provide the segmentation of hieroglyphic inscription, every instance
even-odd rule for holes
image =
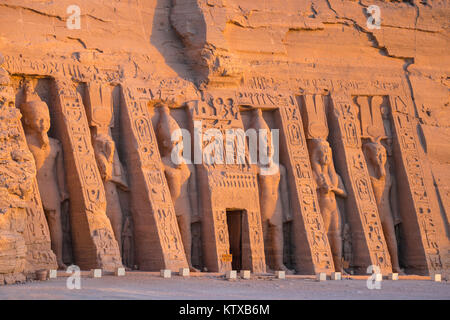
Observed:
[[[273,109],[278,107],[280,105],[287,104],[291,97],[275,92],[256,90],[249,88],[244,87],[237,92],[235,96],[236,104],[239,106],[257,106],[260,108],[269,108]]]
[[[296,244],[304,243],[304,246],[297,245],[296,250],[297,268],[299,272],[330,272],[334,270],[334,265],[330,247],[321,216],[316,192],[313,188],[314,184],[310,162],[301,119],[300,111],[295,104],[285,104],[280,107],[280,112],[282,124],[286,141],[285,141],[289,157],[289,162],[288,171],[292,171],[295,183],[294,187],[296,198],[294,208],[298,208],[294,214],[294,227],[296,230]],[[307,239],[299,239],[299,234],[305,234]]]
[[[135,240],[137,249],[137,259],[141,269],[156,270],[160,268],[166,268],[174,270],[187,267],[187,262],[175,213],[169,190],[161,165],[161,159],[158,151],[157,142],[148,111],[148,104],[152,98],[151,90],[140,87],[122,86],[123,109],[127,116],[123,120],[127,122],[126,126],[130,131],[130,135],[133,142],[127,153],[136,152],[136,156],[133,156],[134,162],[128,161],[129,166],[138,167],[138,169],[130,170],[130,187],[132,192],[133,210],[133,218],[136,228]],[[152,233],[157,233],[161,247],[156,248],[143,245],[151,241]],[[139,185],[137,181],[143,181],[143,185]],[[153,225],[157,230],[152,230]]]
[[[91,236],[92,241],[79,239],[74,242],[74,251],[77,264],[81,267],[99,267],[112,270],[121,265],[121,259],[118,245],[114,238],[110,222],[106,215],[106,200],[102,180],[97,166],[93,149],[90,139],[90,133],[87,119],[80,95],[71,81],[66,79],[55,79],[54,101],[57,111],[62,117],[59,122],[60,134],[64,136],[62,140],[65,153],[66,168],[74,170],[68,176],[69,181],[69,185],[80,186],[78,190],[70,190],[71,196],[71,214],[72,230],[74,234],[80,233]],[[93,246],[93,248],[89,248],[90,252],[95,252],[95,256],[86,254],[86,246]]]
[[[226,211],[222,209],[213,210],[213,221],[215,229],[216,239],[216,248],[218,260],[217,262],[219,265],[218,270],[222,271],[227,270],[231,270],[231,261],[226,261],[220,258],[224,255],[228,255],[230,252],[228,229],[226,215]]]
[[[360,126],[358,118],[357,108],[350,101],[344,97],[333,97],[333,113],[339,129],[339,148],[342,149],[345,159],[345,168],[346,173],[343,177],[345,181],[345,186],[350,190],[348,200],[349,205],[357,210],[348,210],[348,212],[355,212],[356,216],[349,214],[349,219],[355,234],[362,234],[356,241],[365,241],[367,246],[360,245],[355,247],[355,259],[354,264],[359,267],[366,267],[371,264],[378,265],[383,273],[391,272],[391,260],[387,248],[379,215],[375,197],[372,188],[370,178],[364,156],[361,147]],[[363,250],[368,250],[368,252],[363,252]]]
[[[401,160],[406,172],[406,177],[408,181],[409,193],[412,197],[414,212],[409,212],[410,215],[414,214],[418,224],[419,230],[410,231],[420,233],[421,245],[423,246],[428,272],[438,271],[443,269],[444,264],[443,257],[446,253],[442,249],[439,242],[438,218],[436,216],[437,205],[432,184],[428,181],[426,177],[431,177],[431,172],[425,167],[421,156],[419,152],[420,144],[417,134],[417,123],[412,116],[407,104],[407,98],[398,96],[390,96],[390,103],[394,129],[397,137],[401,153]]]
[[[9,71],[12,74],[18,74],[41,75],[52,76],[56,78],[62,78],[75,79],[80,81],[84,81],[100,79],[106,81],[116,81],[120,78],[121,74],[117,66],[110,68],[103,68],[96,65],[82,64],[75,60],[71,62],[62,63],[55,61],[49,61],[46,59],[35,60],[20,56],[5,56],[5,69]]]
[[[105,211],[106,205],[105,193],[103,188],[100,175],[96,165],[93,149],[90,140],[90,133],[85,112],[82,103],[81,96],[77,93],[73,84],[67,81],[57,80],[56,85],[58,89],[58,94],[60,101],[61,110],[65,118],[69,133],[68,137],[73,150],[74,161],[80,176],[84,197],[83,197],[85,208],[93,213],[97,211]]]

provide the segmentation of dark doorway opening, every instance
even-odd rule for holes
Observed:
[[[243,210],[227,210],[227,220],[229,239],[230,253],[232,256],[232,269],[238,271],[242,269],[242,226]]]

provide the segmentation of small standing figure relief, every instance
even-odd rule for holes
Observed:
[[[288,195],[289,194],[286,175],[286,170],[283,165],[274,163],[273,158],[274,154],[271,131],[263,117],[261,109],[255,109],[251,127],[257,130],[265,130],[267,138],[263,144],[259,145],[259,149],[265,148],[268,161],[259,161],[258,166],[258,176],[260,199],[260,206],[263,230],[265,252],[267,263],[270,269],[284,271],[289,274],[295,273],[285,266],[283,257],[284,249],[283,223],[291,221],[290,212],[290,205]]]
[[[46,103],[40,99],[38,95],[32,91],[29,82],[25,86],[25,101],[20,108],[23,115],[23,125],[28,146],[34,157],[36,165],[38,186],[42,201],[44,211],[46,216],[50,231],[52,249],[56,255],[59,269],[65,269],[66,265],[63,262],[63,233],[61,215],[61,204],[70,197],[66,191],[65,178],[62,147],[59,141],[48,136],[48,132],[50,128],[50,116],[48,107]]]
[[[392,266],[394,272],[402,272],[399,265],[398,249],[395,226],[400,220],[395,211],[391,210],[391,202],[396,201],[395,193],[395,188],[392,187],[395,182],[395,178],[391,176],[389,163],[387,160],[387,153],[385,147],[376,138],[376,140],[363,144],[363,150],[366,156],[371,181],[377,204],[383,231],[391,258]]]
[[[343,251],[344,261],[346,265],[342,267],[345,268],[350,268],[352,265],[353,254],[352,251],[352,246],[351,231],[350,226],[347,222],[344,226],[343,235]]]
[[[172,142],[172,134],[177,131],[179,132],[180,128],[175,120],[170,114],[169,106],[164,105],[159,107],[160,115],[157,130],[157,134],[165,175],[169,188],[174,206],[186,256],[190,270],[194,272],[200,271],[193,267],[191,254],[192,248],[192,242],[191,225],[192,217],[197,215],[198,210],[197,195],[196,190],[197,190],[194,166],[183,161],[183,142],[181,134],[178,140]],[[172,160],[172,153],[176,153],[174,156],[177,160],[175,164]]]
[[[122,233],[123,215],[120,203],[119,195],[116,187],[118,187],[125,191],[128,191],[128,186],[123,169],[120,164],[115,147],[115,143],[109,134],[102,133],[94,134],[94,150],[97,163],[104,185],[107,203],[107,208],[106,212],[110,222],[121,253],[122,253]]]
[[[347,193],[340,176],[336,173],[332,157],[332,151],[327,141],[319,138],[310,140],[311,152],[311,163],[315,181],[317,185],[319,204],[324,223],[325,230],[326,230],[330,244],[336,271],[343,272],[343,267],[342,260],[343,256],[342,229],[342,218],[336,200],[336,195],[342,197],[347,197]]]
[[[123,250],[122,256],[123,264],[129,268],[132,269],[134,265],[134,255],[133,234],[132,221],[130,216],[127,216],[124,223],[122,235],[123,242],[122,245],[122,252]]]

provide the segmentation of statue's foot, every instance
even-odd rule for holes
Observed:
[[[67,266],[61,261],[58,261],[58,269],[61,270],[67,270]]]
[[[393,272],[396,273],[398,273],[400,275],[404,275],[406,274],[403,268],[402,270],[400,267],[395,267],[394,269],[393,267]]]
[[[192,266],[189,267],[190,272],[202,272],[200,270]]]
[[[351,275],[349,273],[342,268],[342,270],[338,271],[337,269],[336,272],[341,272],[341,274],[342,276],[347,275]]]
[[[288,275],[292,275],[295,274],[295,271],[289,269],[284,265],[282,265],[280,269],[282,271],[286,271],[284,272]]]
[[[275,274],[275,270],[272,269],[268,266],[266,266],[266,273],[271,274]]]

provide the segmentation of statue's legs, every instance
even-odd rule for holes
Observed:
[[[284,251],[284,247],[283,228],[282,223],[274,225],[275,224],[270,225],[273,253],[273,269],[278,270],[284,271],[289,274],[293,274],[293,271],[289,270],[284,264],[283,257]]]
[[[266,259],[266,263],[272,271],[284,271],[289,274],[294,273],[286,267],[283,262],[284,246],[283,232],[282,217],[281,215],[275,214],[270,220],[266,220],[262,222],[263,227],[264,243]]]
[[[191,223],[191,219],[189,214],[183,214],[177,216],[177,219],[181,235],[184,248],[187,260],[190,270],[194,272],[197,272],[200,271],[192,266],[191,251],[192,246]]]
[[[114,234],[119,246],[120,252],[122,254],[122,229],[123,217],[119,198],[116,187],[117,186],[113,183],[109,181],[105,183],[105,189],[107,204],[107,210],[106,212],[111,224]]]
[[[273,265],[272,260],[273,262],[272,253],[272,249],[271,234],[269,221],[270,220],[266,219],[262,221],[263,236],[264,242],[264,248],[266,260],[266,264],[271,270]]]
[[[398,253],[397,241],[395,232],[395,228],[392,216],[390,214],[387,216],[380,212],[382,228],[391,258],[392,267],[394,272],[400,272]]]
[[[337,208],[334,210],[323,210],[322,213],[325,227],[327,231],[327,234],[333,256],[333,260],[335,265],[335,269],[338,273],[343,271],[342,262],[342,246],[343,248],[342,239],[342,230],[340,214]]]
[[[50,232],[51,244],[52,249],[56,256],[57,260],[58,268],[61,269],[66,269],[67,267],[63,262],[63,232],[62,227],[61,212],[60,208],[53,210],[46,210],[44,209],[47,220]]]

